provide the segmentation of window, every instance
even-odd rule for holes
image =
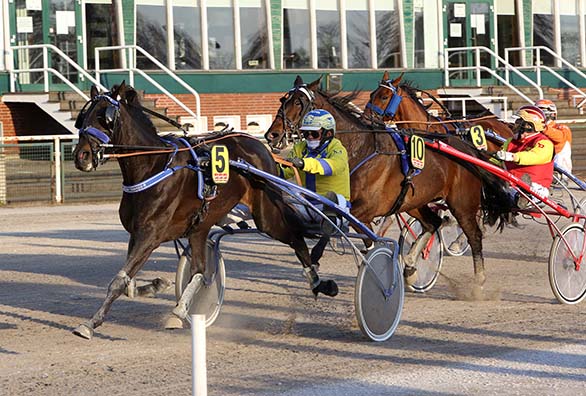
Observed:
[[[435,68],[439,67],[439,60],[437,55],[439,52],[437,36],[432,34],[425,34],[424,31],[439,31],[437,12],[437,2],[425,2],[424,8],[424,0],[414,0],[414,60],[413,65],[417,68]]]
[[[554,36],[553,0],[533,0],[533,46],[545,46],[555,51]],[[554,60],[553,56],[545,51],[540,51],[540,60],[543,64],[551,66],[554,64]]]
[[[367,68],[371,67],[370,36],[369,27],[368,0],[348,0],[346,6],[346,14],[348,58],[348,68]]]
[[[97,47],[113,46],[112,29],[111,4],[104,4],[86,3],[85,14],[87,34],[86,46],[87,62],[87,66],[90,70],[95,68],[95,54],[94,49]],[[114,66],[113,57],[114,51],[100,51],[100,69],[112,69]]]
[[[340,13],[337,7],[337,0],[321,0],[316,6],[317,45],[318,57],[318,68],[341,68],[341,54],[340,50],[341,46],[340,25]]]
[[[516,11],[515,3],[508,0],[497,0],[497,35],[499,56],[505,59],[505,48],[519,47],[519,35]],[[520,57],[521,53],[518,51],[509,52],[509,62],[515,66],[520,66]]]
[[[210,69],[236,69],[235,58],[234,25],[233,9],[230,0],[207,0],[207,10],[209,61]]]
[[[400,43],[401,41],[399,15],[395,7],[395,1],[383,0],[375,0],[375,15],[378,68],[392,68],[401,66],[401,56]]]
[[[138,46],[144,49],[151,55],[162,63],[167,65],[167,57],[165,8],[163,5],[163,0],[140,0],[136,5],[136,42]],[[139,69],[153,69],[157,68],[152,62],[139,52],[137,52],[136,64]]]
[[[174,35],[175,67],[177,70],[184,69],[202,69],[201,30],[201,11],[198,2],[191,0],[173,0],[173,15]]]
[[[265,0],[240,0],[241,39],[242,53],[242,65],[243,69],[265,69],[269,67],[269,53],[268,30],[266,15]]]
[[[307,0],[283,0],[283,69],[290,69],[309,68],[311,59],[310,40],[310,18]]]
[[[579,24],[578,7],[575,1],[566,0],[559,3],[560,9],[560,23],[561,45],[561,57],[573,65],[578,65],[580,61],[580,49]]]

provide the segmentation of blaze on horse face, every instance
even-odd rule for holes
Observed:
[[[288,91],[284,96],[280,98],[281,105],[278,110],[273,122],[265,134],[265,138],[270,148],[276,151],[286,148],[288,144],[288,140],[293,140],[295,134],[298,134],[298,129],[305,115],[314,108],[315,92],[321,81],[321,77],[315,81],[309,84],[305,84],[299,75],[295,79],[293,88]]]

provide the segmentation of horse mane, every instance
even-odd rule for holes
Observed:
[[[114,99],[119,100],[119,91],[121,87],[124,87],[123,96],[121,99],[128,105],[127,110],[135,121],[140,123],[140,129],[156,135],[157,134],[157,130],[149,116],[142,110],[142,105],[140,101],[138,93],[132,86],[125,84],[114,85],[111,90],[109,95]]]
[[[354,122],[358,123],[362,128],[371,129],[370,125],[365,123],[362,118],[363,110],[358,107],[353,101],[361,94],[361,90],[357,89],[345,94],[339,91],[335,92],[325,91],[318,87],[318,94],[324,96],[329,104],[330,104],[343,115],[349,118]]]

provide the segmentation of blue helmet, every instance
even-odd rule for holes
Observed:
[[[334,117],[327,111],[322,109],[315,109],[307,113],[303,119],[302,124],[300,130],[316,131],[321,129],[334,131],[332,132],[335,133],[336,125]]]

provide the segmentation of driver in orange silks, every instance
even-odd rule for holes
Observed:
[[[556,122],[557,116],[557,107],[553,101],[545,99],[536,101],[535,106],[539,107],[544,113],[547,119],[544,134],[549,137],[554,144],[555,153],[554,162],[557,166],[565,170],[570,173],[572,172],[571,147],[572,139],[572,134],[571,130],[567,125],[561,124]],[[565,175],[562,179],[566,179]]]

